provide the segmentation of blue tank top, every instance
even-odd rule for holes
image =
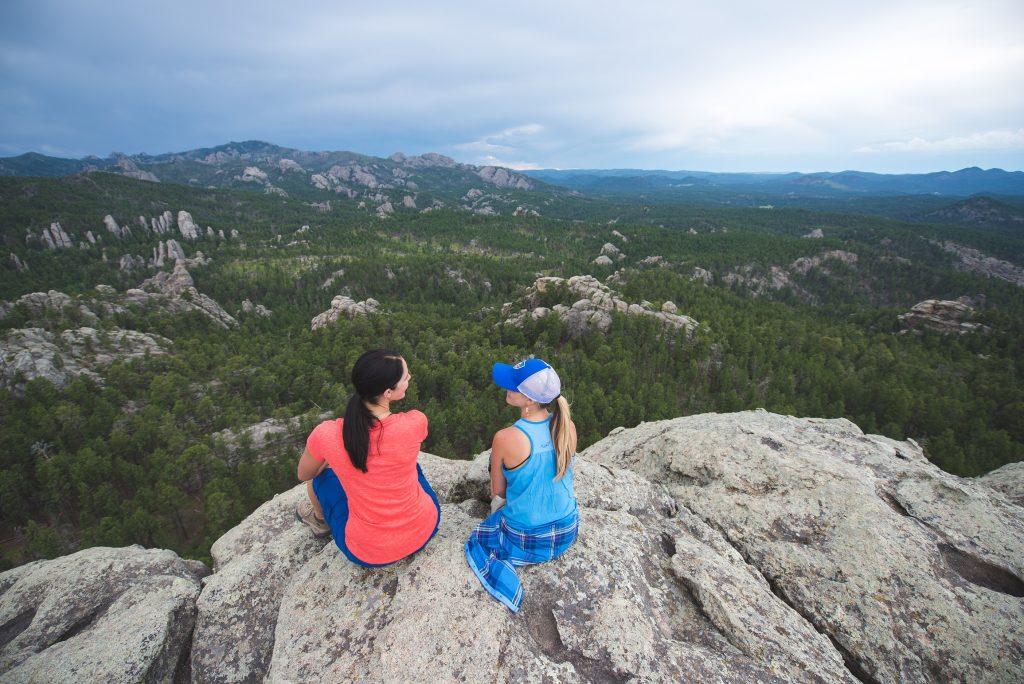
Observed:
[[[501,467],[507,482],[506,495],[507,503],[503,510],[505,519],[513,527],[522,530],[558,521],[578,510],[574,494],[574,458],[563,478],[556,481],[557,459],[551,436],[550,417],[542,421],[517,420],[514,426],[524,432],[530,440],[531,448],[529,457],[519,466],[511,470]]]

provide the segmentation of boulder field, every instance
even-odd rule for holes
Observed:
[[[273,498],[214,544],[212,570],[164,549],[93,548],[53,560],[30,563],[0,575],[0,680],[137,682],[480,681],[907,682],[1024,682],[1024,510],[1017,476],[966,480],[932,466],[915,443],[866,434],[844,419],[788,418],[759,410],[732,414],[705,414],[617,429],[578,456],[576,482],[581,534],[567,554],[553,562],[520,570],[526,592],[521,612],[513,614],[486,594],[466,565],[461,545],[487,510],[487,452],[470,461],[449,461],[424,453],[419,459],[443,506],[439,533],[423,552],[384,569],[366,569],[349,564],[331,541],[316,540],[292,513],[301,485]]]

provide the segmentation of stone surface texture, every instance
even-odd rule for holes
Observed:
[[[1013,502],[1020,506],[1024,506],[1024,461],[1005,465],[979,478],[979,481],[1004,494]]]
[[[171,551],[133,547],[116,549],[96,547],[50,561],[40,561],[0,574],[0,618],[3,622],[0,644],[0,678],[5,682],[109,682],[172,681],[177,673],[180,680],[195,621],[197,599],[200,593],[200,578],[208,572],[202,564],[183,560]]]
[[[422,552],[382,569],[349,564],[330,540],[317,540],[293,515],[304,484],[275,497],[216,542],[211,552],[215,571],[196,586],[203,569],[164,551],[94,549],[52,561],[30,564],[0,575],[0,627],[4,680],[62,679],[76,667],[96,681],[151,681],[159,665],[164,680],[207,682],[416,681],[1005,682],[1024,679],[1024,510],[995,488],[1012,478],[962,479],[931,466],[917,445],[865,434],[846,420],[804,419],[753,411],[734,414],[708,414],[617,429],[576,457],[576,493],[581,515],[580,536],[557,561],[518,569],[526,591],[522,610],[513,614],[486,594],[466,565],[461,545],[489,508],[488,451],[462,462],[420,453],[419,461],[443,508],[439,533]]]
[[[1020,681],[1024,665],[1024,511],[978,482],[949,475],[928,462],[917,444],[864,434],[848,420],[798,419],[759,411],[736,414],[711,414],[642,425],[589,447],[582,457],[632,471],[667,485],[675,500],[714,527],[768,581],[773,590],[839,647],[853,673],[864,681]]]

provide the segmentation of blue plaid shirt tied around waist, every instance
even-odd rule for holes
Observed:
[[[523,588],[514,567],[541,563],[558,557],[566,551],[577,537],[579,516],[576,511],[560,520],[525,530],[514,529],[506,522],[502,510],[498,510],[483,521],[474,529],[464,546],[465,555],[471,569],[489,593],[513,612],[518,612],[523,598]]]

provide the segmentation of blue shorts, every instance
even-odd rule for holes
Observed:
[[[312,486],[322,508],[325,520],[331,529],[335,542],[344,555],[353,563],[365,567],[384,567],[395,563],[403,559],[381,564],[366,563],[355,556],[346,545],[345,532],[349,515],[348,498],[340,481],[331,468],[326,468],[312,480]],[[422,488],[431,498],[438,512],[437,522],[432,533],[422,546],[409,553],[405,558],[422,550],[436,534],[440,521],[440,507],[437,497],[423,474],[421,467],[417,464],[418,479]]]

